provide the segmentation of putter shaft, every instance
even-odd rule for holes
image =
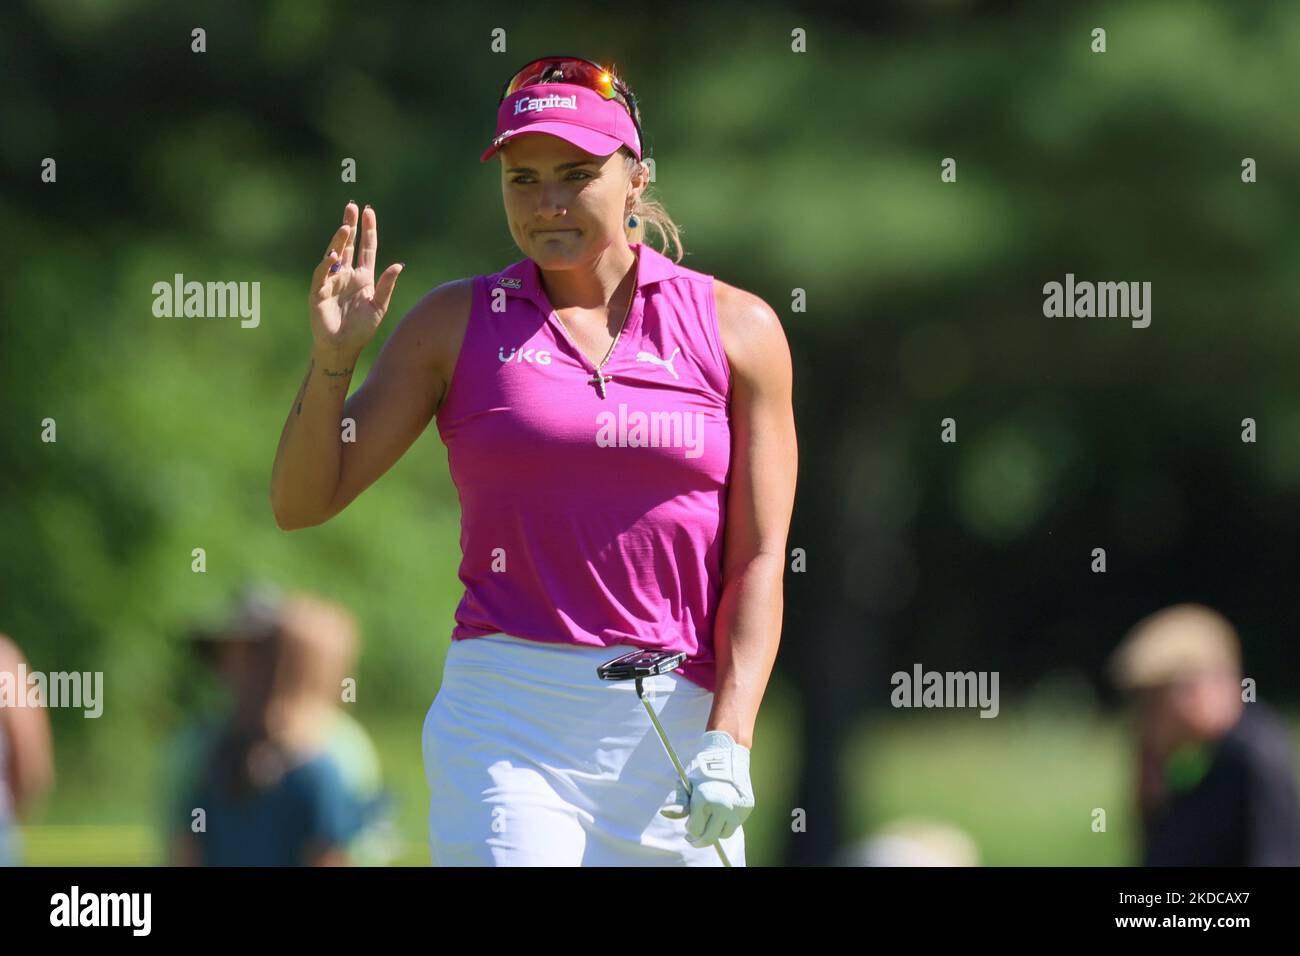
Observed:
[[[636,692],[649,715],[664,748],[673,765],[689,801],[692,791],[684,769],[667,738],[666,733],[663,729],[653,709],[645,696],[642,678],[635,678],[635,684]],[[719,841],[713,844],[724,866],[728,868],[732,866]]]

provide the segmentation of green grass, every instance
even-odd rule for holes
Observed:
[[[974,838],[983,865],[1125,865],[1131,862],[1136,838],[1123,731],[1119,723],[1086,717],[1055,717],[1043,714],[982,719],[974,711],[922,711],[894,714],[857,735],[846,757],[852,791],[864,797],[853,803],[852,828],[862,834],[898,818],[927,818],[957,826]],[[1097,807],[1105,811],[1105,832],[1093,832],[1093,814]]]

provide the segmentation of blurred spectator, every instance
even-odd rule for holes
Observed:
[[[21,862],[16,829],[18,822],[28,816],[32,805],[52,787],[54,780],[52,742],[48,716],[44,707],[6,706],[0,700],[0,866],[14,866]],[[0,673],[11,683],[16,694],[26,695],[26,659],[15,643],[6,635],[0,633]]]
[[[206,865],[322,865],[384,862],[384,849],[375,838],[385,822],[387,795],[380,789],[377,757],[366,733],[339,705],[342,679],[352,673],[358,641],[354,618],[338,605],[305,595],[281,596],[277,590],[265,588],[247,594],[229,625],[195,632],[196,648],[205,655],[232,696],[233,712],[215,718],[201,718],[178,735],[171,756],[171,846],[175,863]],[[193,811],[205,810],[205,830],[192,833]]]
[[[837,866],[893,867],[973,867],[979,865],[978,849],[973,839],[961,829],[940,821],[908,818],[894,821],[880,829],[866,839],[842,852]]]
[[[1138,800],[1144,831],[1144,865],[1151,865],[1300,865],[1300,816],[1291,744],[1286,728],[1276,714],[1260,702],[1243,702],[1240,644],[1234,627],[1218,612],[1198,604],[1180,604],[1160,611],[1137,623],[1112,655],[1110,667],[1116,684],[1132,693],[1136,709],[1139,762]]]

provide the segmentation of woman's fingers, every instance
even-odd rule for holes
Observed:
[[[338,260],[338,253],[330,249],[313,272],[311,283],[311,292],[314,297],[319,297],[322,290],[331,275],[331,268]]]
[[[349,263],[351,258],[349,244],[351,237],[355,235],[355,227],[358,211],[355,203],[350,201],[345,205],[343,221],[336,229],[326,249],[323,257],[313,271],[310,290],[313,300],[319,300],[324,297],[332,275],[336,274],[343,266],[345,254]],[[331,295],[336,290],[330,290]]]
[[[343,244],[346,238],[346,231],[349,225],[344,221],[336,230],[326,248],[323,255],[328,256],[331,251],[341,255]]]
[[[358,268],[374,270],[377,250],[377,216],[374,209],[368,206],[361,213],[361,232],[360,255]]]
[[[340,262],[344,268],[353,268],[354,253],[356,241],[357,210],[354,203],[349,203],[345,209],[344,225],[347,229],[343,245],[340,254]]]
[[[377,311],[382,315],[387,313],[389,302],[397,280],[404,267],[403,263],[397,263],[387,268],[381,276],[376,285],[376,289],[373,300],[373,304]]]

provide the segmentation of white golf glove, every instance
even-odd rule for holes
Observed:
[[[690,816],[687,822],[687,840],[693,847],[706,847],[721,839],[729,838],[743,823],[756,804],[750,779],[750,750],[736,742],[728,732],[714,730],[703,734],[695,757],[684,768],[691,787],[691,796],[687,798],[679,781],[670,804],[659,811],[663,816],[674,819]]]

